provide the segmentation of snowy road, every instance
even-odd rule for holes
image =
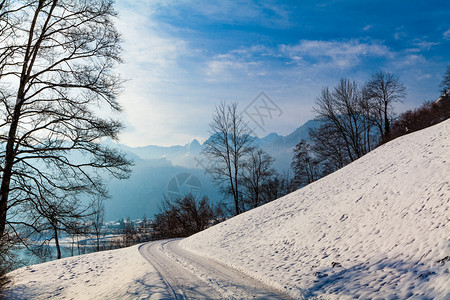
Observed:
[[[171,290],[170,292],[174,299],[287,299],[287,296],[281,294],[260,282],[238,271],[204,257],[198,256],[178,246],[179,240],[164,240],[152,242],[142,245],[139,249],[140,253],[159,271]]]

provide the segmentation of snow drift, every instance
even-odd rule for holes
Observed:
[[[182,247],[239,269],[280,289],[297,298],[325,296],[375,298],[405,298],[410,297],[448,299],[450,295],[450,240],[449,219],[450,145],[449,141],[450,119],[430,128],[404,136],[382,146],[342,169],[322,179],[278,200],[238,216],[188,238],[179,243]]]

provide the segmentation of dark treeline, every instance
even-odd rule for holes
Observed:
[[[371,79],[362,85],[344,78],[332,89],[325,87],[316,101],[315,110],[317,119],[323,122],[320,127],[309,132],[309,141],[303,140],[295,146],[292,167],[295,177],[295,183],[297,187],[302,187],[347,165],[382,144],[397,137],[438,123],[449,118],[449,103],[450,69],[448,66],[442,86],[442,95],[437,101],[427,102],[417,109],[407,111],[398,116],[394,114],[393,103],[401,101],[406,97],[405,88],[397,76],[387,72],[378,72],[372,75]]]
[[[417,131],[436,124],[450,118],[450,66],[448,66],[444,78],[441,84],[442,90],[442,96],[435,101],[427,101],[421,106],[412,110],[409,110],[399,115],[399,116],[392,125],[392,127],[390,135],[386,137],[385,141],[389,141],[398,137],[412,132]]]

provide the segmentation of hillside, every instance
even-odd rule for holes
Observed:
[[[413,296],[420,298],[448,299],[450,295],[450,247],[449,210],[450,154],[450,119],[430,128],[404,136],[382,146],[342,169],[300,190],[261,207],[245,213],[181,241],[181,246],[198,254],[209,257],[229,265],[278,288],[297,298],[321,296],[376,298],[405,298]]]
[[[170,295],[166,284],[159,274],[139,253],[138,246],[133,246],[127,248],[100,252],[61,259],[18,269],[8,274],[9,282],[4,289],[3,294],[0,294],[0,299],[169,299]]]
[[[283,198],[238,216],[184,240],[164,240],[133,247],[78,256],[21,268],[8,274],[9,283],[5,286],[3,296],[8,299],[169,299],[192,295],[210,299],[239,298],[280,298],[273,287],[297,298],[324,298],[403,299],[412,297],[416,299],[448,299],[450,295],[450,268],[449,220],[450,144],[448,136],[450,120],[428,129],[402,137],[379,148],[341,170]],[[254,281],[251,277],[259,279],[267,285]],[[246,276],[236,270],[241,271],[252,277]]]

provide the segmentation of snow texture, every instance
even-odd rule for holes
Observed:
[[[418,299],[450,299],[450,232],[449,228],[450,168],[450,119],[430,128],[404,136],[382,146],[340,170],[291,194],[256,209],[249,211],[188,238],[180,242],[179,246],[229,265],[284,291],[295,298],[362,298],[403,299],[411,297]]]
[[[450,299],[450,241],[449,220],[450,144],[449,140],[450,124],[449,120],[431,128],[399,138],[379,148],[344,168],[300,190],[261,207],[238,216],[179,242],[180,246],[195,253],[241,271],[295,298],[325,298],[402,299],[412,297],[416,299]],[[73,257],[18,269],[8,274],[12,281],[6,286],[4,297],[10,299],[167,299],[174,295],[160,273],[141,256],[136,245],[128,248]],[[206,273],[194,266],[205,264],[211,274],[215,272],[205,258],[193,262],[185,259],[192,257],[179,248],[176,253],[166,253],[167,257],[186,254],[179,264],[200,279]],[[174,267],[170,274],[181,270]]]
[[[101,252],[78,256],[26,267],[14,271],[8,274],[12,281],[6,289],[4,299],[138,299],[170,299],[167,286],[159,274],[140,254],[136,245],[128,248]]]

